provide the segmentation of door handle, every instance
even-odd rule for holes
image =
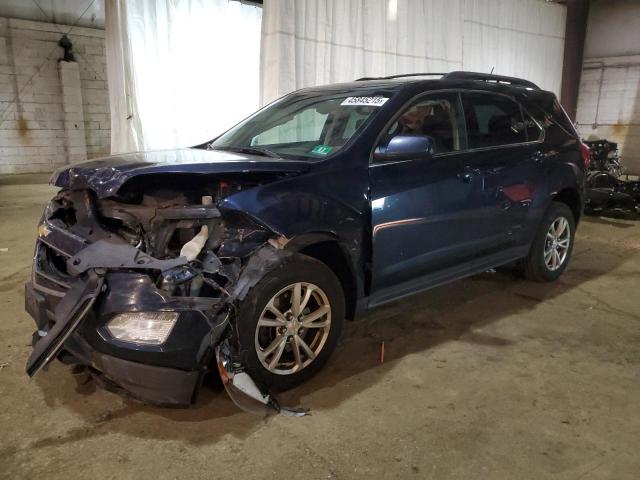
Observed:
[[[467,166],[463,168],[462,172],[458,173],[457,177],[464,183],[470,183],[472,182],[474,177],[479,175],[481,173],[479,169],[472,168]]]
[[[460,173],[458,176],[459,179],[464,183],[471,183],[473,179],[473,174],[468,172],[464,173]]]
[[[545,157],[545,156],[542,152],[538,150],[539,151],[534,152],[532,158],[535,164],[539,165],[542,164]]]
[[[554,150],[543,152],[539,150],[538,150],[533,153],[532,158],[534,162],[538,165],[539,165],[543,164],[545,160],[549,159],[553,159],[557,157],[558,153],[558,151]]]

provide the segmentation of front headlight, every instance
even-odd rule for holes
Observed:
[[[165,342],[175,325],[179,315],[177,312],[131,312],[119,314],[112,318],[106,326],[107,331],[116,339],[125,342],[148,345],[160,345]]]

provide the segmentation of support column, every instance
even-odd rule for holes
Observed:
[[[60,60],[58,64],[59,76],[62,88],[62,98],[65,134],[65,145],[67,157],[67,163],[73,163],[87,159],[87,153],[84,122],[84,115],[80,79],[79,64],[74,61],[68,61]]]
[[[572,121],[576,120],[577,101],[583,60],[583,55],[589,6],[588,0],[570,0],[566,1],[567,9],[563,66],[561,89],[561,102]]]

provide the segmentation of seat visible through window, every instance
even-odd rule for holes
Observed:
[[[527,141],[525,129],[521,110],[518,104],[505,96],[489,94],[464,93],[463,97],[468,143],[469,148],[480,148],[521,143]]]
[[[394,137],[398,135],[422,135],[431,137],[434,145],[434,153],[444,153],[459,150],[460,146],[460,135],[458,125],[461,121],[459,114],[457,94],[443,94],[438,96],[434,95],[418,101],[406,109],[383,137],[381,141],[382,145],[387,144]]]
[[[425,118],[423,124],[422,133],[433,138],[435,143],[435,152],[446,152],[454,150],[453,139],[454,125],[452,116],[445,110],[443,106],[438,104],[433,107],[432,113]]]

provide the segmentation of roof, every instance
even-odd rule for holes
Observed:
[[[481,73],[477,72],[458,71],[454,71],[449,73],[415,73],[394,75],[383,77],[365,77],[355,80],[357,81],[380,80],[388,80],[415,77],[428,76],[438,76],[442,80],[471,80],[510,85],[523,87],[531,89],[539,89],[539,87],[532,82],[521,78],[506,76]]]
[[[409,85],[416,85],[421,87],[438,89],[450,87],[469,88],[502,92],[514,91],[513,89],[532,91],[542,91],[535,83],[520,78],[472,72],[455,71],[448,73],[418,73],[395,75],[383,77],[365,77],[350,82],[305,88],[303,92],[328,92],[384,90],[393,91],[400,90]]]

